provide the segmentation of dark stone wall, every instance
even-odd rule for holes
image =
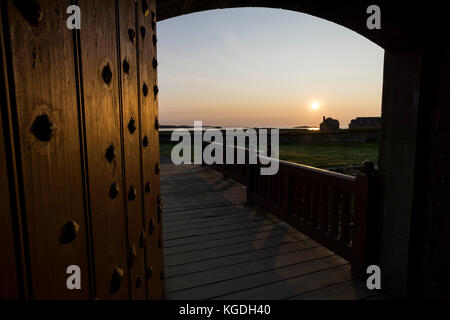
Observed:
[[[382,226],[380,261],[384,289],[393,296],[403,298],[407,297],[407,290],[410,248],[411,224],[414,197],[416,145],[420,89],[422,58],[422,52],[419,48],[393,54],[386,52],[385,59],[383,91],[382,120],[383,129],[381,139],[379,164],[381,181],[383,190],[383,210],[381,214]]]

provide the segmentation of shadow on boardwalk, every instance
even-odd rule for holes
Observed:
[[[361,299],[382,298],[375,292],[368,291],[363,283],[353,280],[350,274],[350,266],[348,262],[267,212],[246,205],[246,187],[230,179],[224,179],[221,174],[209,168],[196,165],[173,166],[168,157],[161,157],[161,183],[164,211],[164,254],[166,299]]]

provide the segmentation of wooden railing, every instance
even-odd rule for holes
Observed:
[[[237,164],[237,155],[235,152],[234,157],[235,164],[213,164],[209,166],[221,173],[227,178],[230,178],[238,182],[247,186],[248,184],[248,172],[249,168],[247,164]],[[223,148],[223,156],[225,160],[226,158],[227,148]],[[248,159],[248,151],[245,149],[246,159]]]
[[[368,178],[365,174],[355,177],[303,165],[280,160],[278,174],[265,176],[260,174],[261,164],[248,164],[248,151],[246,157],[246,164],[215,164],[210,166],[225,176],[233,179],[247,186],[247,199],[249,203],[263,207],[305,234],[350,262],[352,267],[352,274],[357,275],[362,274],[365,262],[366,226],[368,190]],[[224,160],[228,149],[224,148]],[[265,157],[259,156],[259,160]]]

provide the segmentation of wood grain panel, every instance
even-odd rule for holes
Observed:
[[[3,125],[3,116],[1,110],[4,109],[3,101],[0,101],[1,105],[0,112],[0,193],[0,224],[2,227],[2,232],[0,232],[0,250],[2,253],[2,259],[0,259],[0,300],[11,299],[19,299],[19,284],[16,263],[16,258],[13,227],[12,215],[8,182],[8,176],[6,160],[6,151],[4,142]]]
[[[11,146],[11,141],[10,122],[10,105],[6,54],[4,33],[2,24],[0,24],[0,63],[2,67],[0,75],[0,173],[0,208],[2,208],[0,215],[0,224],[3,228],[0,237],[0,248],[3,258],[0,262],[0,283],[2,284],[0,288],[0,300],[13,299],[18,299],[20,296],[20,289],[21,285],[18,277],[21,273],[17,262],[15,248],[19,244],[15,244],[14,233],[19,231],[14,231],[12,213],[16,214],[12,208],[10,199],[9,180],[11,175],[15,177],[14,172],[8,172],[7,155],[12,160],[12,152],[11,147],[6,147],[6,145]],[[0,17],[2,17],[2,8],[0,5]],[[11,164],[10,171],[13,171]]]
[[[136,39],[130,38],[130,34],[135,33],[136,25],[136,7],[134,1],[118,1],[119,9],[118,21],[120,36],[120,58],[119,65],[121,68],[121,91],[123,131],[124,155],[124,164],[126,177],[124,185],[127,195],[127,213],[129,244],[129,255],[130,259],[129,264],[131,283],[131,297],[137,299],[145,299],[147,294],[146,290],[145,271],[145,248],[140,246],[140,234],[144,227],[142,207],[142,197],[143,191],[141,181],[140,158],[140,143],[139,126],[140,119],[138,99],[138,72]]]
[[[12,106],[13,122],[19,134],[18,157],[23,177],[23,192],[24,210],[28,232],[27,237],[29,249],[30,287],[30,297],[37,299],[89,299],[89,274],[86,241],[86,227],[83,200],[82,168],[80,162],[80,151],[76,84],[75,77],[73,35],[66,27],[66,10],[70,1],[47,1],[39,1],[39,6],[16,7],[11,0],[7,4],[11,44],[12,67],[14,75],[15,102]],[[73,264],[80,266],[82,274],[81,281],[81,290],[68,290],[66,286],[67,275],[66,268]],[[64,225],[74,220],[79,226],[79,230],[72,242],[63,239]]]
[[[129,298],[127,259],[128,251],[126,217],[124,211],[124,199],[127,193],[123,190],[121,142],[121,119],[120,114],[118,64],[116,24],[116,7],[114,2],[107,0],[82,0],[78,2],[83,13],[80,37],[85,114],[86,145],[88,165],[91,217],[96,287],[95,298],[102,299],[125,299]]]
[[[158,198],[160,198],[159,157],[159,137],[156,124],[158,113],[157,65],[156,46],[156,0],[138,0],[138,19],[139,63],[140,85],[141,117],[142,153],[142,162],[144,187],[150,185],[150,192],[145,194],[144,203],[144,207],[146,228],[148,232],[147,243],[147,264],[152,270],[152,274],[149,280],[149,299],[161,299],[163,296],[163,265],[162,220],[158,218]]]

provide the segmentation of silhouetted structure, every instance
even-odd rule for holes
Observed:
[[[323,121],[320,125],[320,130],[323,131],[332,131],[339,130],[339,121],[335,119],[331,118],[326,118],[324,115],[323,117]]]
[[[381,128],[381,117],[358,117],[354,119],[349,123],[349,129],[368,129]]]

